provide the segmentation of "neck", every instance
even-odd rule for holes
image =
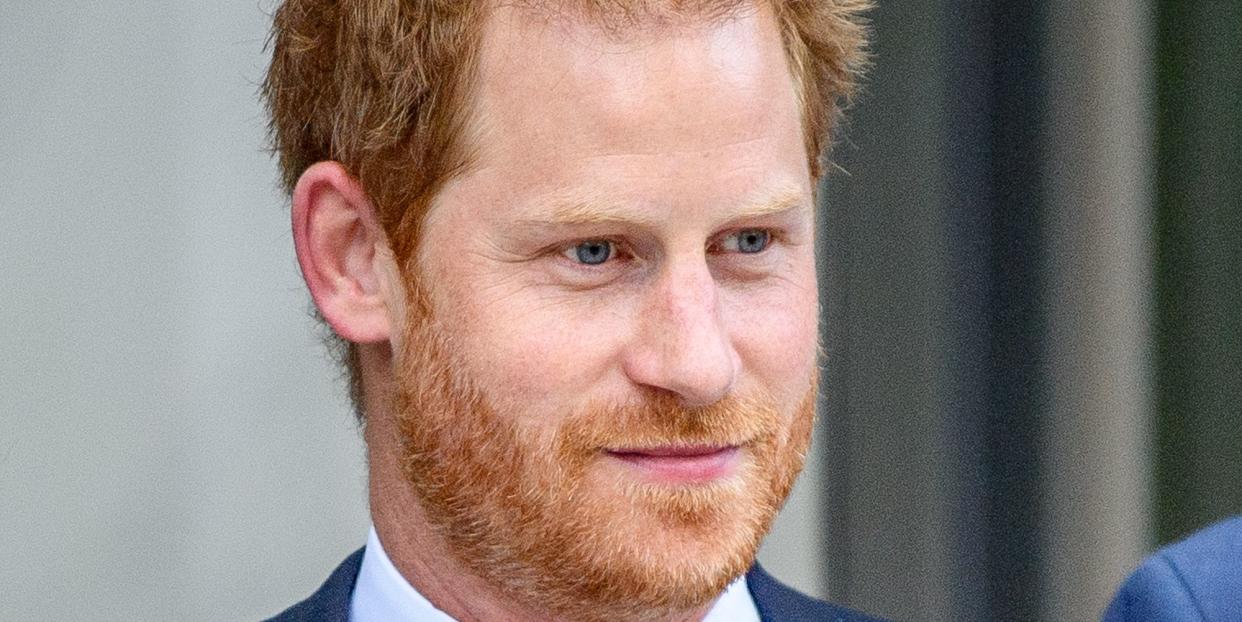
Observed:
[[[384,548],[393,564],[407,582],[439,609],[460,621],[508,619],[515,620],[537,620],[538,616],[500,598],[491,587],[465,570],[448,551],[442,539],[435,536],[410,488],[405,485],[396,451],[380,451],[380,447],[394,448],[397,440],[389,426],[383,425],[378,421],[369,421],[367,435],[370,464],[370,505],[373,523]],[[390,437],[384,441],[374,438],[384,433]]]

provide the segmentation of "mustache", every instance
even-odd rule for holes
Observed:
[[[765,395],[730,396],[710,405],[687,407],[671,394],[649,396],[638,403],[596,403],[589,405],[568,418],[558,434],[558,446],[593,451],[602,449],[651,450],[678,447],[718,447],[747,445],[769,437],[779,429],[780,417],[774,401]]]

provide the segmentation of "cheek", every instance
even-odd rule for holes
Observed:
[[[617,351],[620,336],[626,334],[625,314],[617,308],[626,301],[560,294],[529,283],[515,266],[501,266],[469,250],[478,241],[442,235],[432,239],[447,240],[425,252],[434,315],[452,338],[460,357],[461,372],[483,391],[498,411],[520,417],[524,413],[562,413],[575,406],[574,398],[586,395]],[[450,223],[448,229],[469,229],[469,223]],[[444,257],[454,257],[454,261],[435,261]]]
[[[763,387],[784,403],[802,399],[815,368],[818,345],[818,300],[814,273],[812,268],[790,279],[782,279],[751,290],[731,291],[723,298],[726,316],[732,338],[745,372],[760,381]]]
[[[620,300],[610,305],[584,297],[542,296],[536,287],[525,294],[507,296],[501,305],[494,299],[470,301],[471,310],[460,315],[463,320],[457,328],[463,339],[471,374],[497,405],[513,412],[569,413],[585,397],[598,393],[599,383],[613,368],[624,337],[629,331]]]

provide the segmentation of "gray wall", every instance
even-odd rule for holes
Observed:
[[[1050,82],[1045,180],[1049,201],[1047,228],[1050,313],[1046,343],[1050,396],[1044,453],[1047,457],[1044,496],[1055,501],[1046,507],[1043,568],[1048,588],[1047,620],[1067,620],[1103,610],[1119,582],[1136,564],[1151,540],[1151,421],[1153,417],[1153,231],[1155,165],[1151,138],[1154,132],[1154,22],[1151,5],[1140,2],[1089,3],[1061,1],[1051,15],[1048,60],[1055,68]]]
[[[262,150],[263,118],[253,93],[262,70],[265,17],[254,3],[70,2],[5,3],[0,20],[0,171],[0,275],[0,351],[0,498],[0,617],[7,620],[256,619],[309,592],[345,554],[363,542],[366,524],[361,445],[309,322],[273,164]]]

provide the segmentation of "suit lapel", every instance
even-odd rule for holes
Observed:
[[[308,598],[265,622],[348,622],[351,596],[354,588],[365,548],[355,552],[343,561],[317,591]]]

